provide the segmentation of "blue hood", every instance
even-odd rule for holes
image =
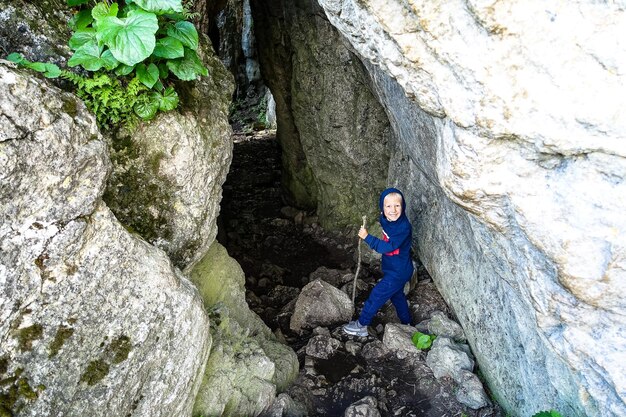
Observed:
[[[402,198],[402,215],[404,215],[406,210],[406,202],[403,193],[399,190],[395,188],[386,188],[381,194],[379,200],[379,208],[382,214],[383,210],[384,198],[391,193],[398,193]]]

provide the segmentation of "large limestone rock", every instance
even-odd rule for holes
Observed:
[[[333,228],[361,225],[364,213],[371,221],[378,217],[377,193],[385,187],[389,155],[387,143],[390,137],[389,121],[383,109],[368,88],[364,88],[369,82],[362,64],[342,42],[338,33],[325,18],[315,2],[307,0],[270,2],[253,1],[255,25],[270,28],[257,33],[261,63],[268,84],[275,98],[278,117],[277,138],[281,142],[285,177],[282,181],[300,205],[309,202],[316,207],[322,226]]]
[[[531,415],[539,409],[557,409],[564,415],[612,416],[626,414],[626,347],[625,302],[626,222],[622,208],[626,206],[626,149],[622,143],[626,132],[625,47],[620,40],[626,17],[623,7],[613,3],[569,2],[549,5],[515,0],[504,2],[454,1],[320,0],[328,18],[347,39],[368,68],[377,95],[388,112],[394,133],[388,182],[405,190],[419,255],[457,315],[492,391],[506,410],[516,415]]]
[[[351,300],[344,292],[325,282],[318,279],[306,285],[300,293],[296,302],[294,312],[290,321],[290,328],[296,332],[300,332],[304,329],[313,329],[319,326],[328,326],[351,320],[354,310],[354,306]]]
[[[26,416],[110,416],[115,415],[186,416],[190,414],[211,344],[208,318],[195,288],[176,270],[163,252],[125,230],[101,200],[110,166],[106,144],[98,132],[93,118],[75,97],[18,71],[0,65],[0,377],[0,414]]]
[[[194,407],[194,415],[257,415],[272,404],[277,392],[285,390],[298,375],[298,360],[292,349],[278,342],[270,330],[256,314],[250,310],[245,301],[245,276],[239,264],[229,256],[225,248],[215,241],[207,253],[191,271],[191,279],[199,289],[206,307],[214,317],[211,331],[214,343],[205,372],[203,382]]]
[[[176,266],[187,271],[201,258],[214,240],[217,233],[216,221],[222,194],[222,185],[225,180],[232,157],[231,127],[228,123],[228,108],[233,88],[232,76],[227,72],[206,41],[203,50],[203,61],[209,69],[209,77],[202,77],[197,81],[178,84],[177,88],[182,102],[179,110],[159,114],[156,119],[148,123],[141,123],[136,129],[119,131],[111,140],[111,152],[114,169],[109,181],[105,199],[120,221],[150,242],[166,251]]]

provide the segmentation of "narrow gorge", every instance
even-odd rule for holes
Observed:
[[[70,70],[72,28],[80,16],[62,0],[0,0],[0,417],[45,416],[403,416],[530,417],[546,409],[564,416],[626,416],[626,144],[626,43],[626,5],[610,2],[327,0],[120,1],[119,13],[105,1],[108,17],[123,20],[141,7],[184,9],[199,32],[196,68],[205,68],[205,75],[170,82],[180,98],[176,109],[129,124],[106,129],[76,94],[68,78],[51,79],[8,60],[11,53]],[[355,305],[350,301],[357,260],[357,229],[366,215],[371,234],[378,234],[378,194],[389,186],[403,190],[413,231],[414,278],[407,290],[413,325],[401,326],[392,306],[379,311],[366,338],[344,335],[340,326],[353,318],[380,274],[380,257],[364,249]],[[415,331],[438,335],[429,349],[417,350],[410,338]]]

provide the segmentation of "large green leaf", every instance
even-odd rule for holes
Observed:
[[[89,71],[96,71],[102,68],[106,61],[102,57],[103,48],[99,47],[95,40],[86,43],[75,51],[75,52],[68,62],[68,66],[73,67],[79,65]]]
[[[112,70],[119,66],[120,62],[114,57],[109,49],[107,49],[101,54],[101,58],[103,62],[103,66],[108,70]]]
[[[29,62],[24,58],[22,54],[14,52],[9,54],[6,58],[8,61],[13,62],[17,64],[24,65],[24,64]]]
[[[135,66],[129,66],[124,64],[120,64],[115,70],[115,73],[120,76],[124,76],[129,74],[134,70]]]
[[[182,42],[177,39],[168,36],[164,38],[157,40],[155,48],[153,52],[153,56],[161,58],[169,59],[173,59],[180,58],[184,56],[184,48]]]
[[[181,0],[133,0],[133,2],[143,9],[147,11],[155,13],[160,15],[163,14],[174,13],[183,11],[182,2]]]
[[[144,64],[138,64],[136,67],[136,72],[137,76],[142,83],[148,88],[152,88],[159,78],[159,71],[157,66],[152,62],[148,67]]]
[[[96,31],[92,28],[87,28],[85,29],[77,30],[72,36],[69,41],[69,47],[74,51],[78,49],[88,42],[97,42],[96,37]]]
[[[110,48],[113,55],[118,61],[131,66],[141,62],[152,54],[156,43],[155,34],[158,29],[158,21],[156,15],[139,9],[130,11],[127,18],[122,19],[115,17],[106,17],[99,21],[98,30],[98,38]]]
[[[97,21],[103,19],[107,17],[116,17],[118,13],[119,7],[117,3],[113,3],[109,6],[108,4],[101,2],[94,7],[91,12],[92,17]]]
[[[82,10],[75,14],[72,18],[69,23],[70,27],[74,30],[84,29],[88,26],[93,22],[93,18],[90,10]]]
[[[183,43],[183,45],[196,51],[198,47],[198,34],[196,29],[194,25],[187,21],[180,21],[173,25],[168,25],[167,30],[167,34],[171,37],[177,39]]]
[[[159,101],[158,97],[154,97],[154,93],[159,94],[156,92],[151,93],[143,95],[141,100],[133,107],[135,113],[144,120],[148,120],[153,118],[156,114],[159,108]]]
[[[160,99],[159,105],[159,109],[163,111],[168,111],[172,110],[176,108],[179,102],[179,97],[174,88],[170,86],[170,87],[166,88],[164,92]]]
[[[87,3],[90,0],[67,0],[67,5],[71,7],[76,6]]]
[[[180,79],[186,81],[195,80],[200,75],[208,76],[208,70],[205,68],[194,50],[185,48],[185,57],[179,59],[167,61],[167,68]]]

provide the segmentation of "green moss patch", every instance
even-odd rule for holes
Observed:
[[[24,351],[31,350],[33,341],[37,340],[42,338],[43,332],[43,327],[39,324],[34,324],[34,325],[21,329],[16,330],[15,333],[19,343],[20,350]]]
[[[111,159],[114,166],[114,170],[108,181],[106,190],[103,198],[116,217],[129,231],[137,233],[149,242],[155,242],[158,238],[167,240],[171,239],[173,232],[168,220],[173,214],[171,191],[173,187],[172,181],[160,173],[160,167],[164,154],[160,152],[149,153],[145,148],[134,143],[130,136],[113,139],[111,149]]]
[[[80,381],[85,383],[90,386],[94,385],[100,381],[108,374],[110,367],[108,363],[101,359],[99,359],[90,362],[82,376],[81,375]]]
[[[122,362],[127,359],[130,352],[132,348],[131,339],[127,336],[123,335],[112,341],[108,348],[111,357],[111,361],[114,365]]]
[[[25,402],[33,401],[38,398],[38,394],[30,385],[25,377],[22,377],[23,369],[19,368],[11,375],[0,382],[0,417],[8,416],[12,417],[16,413],[20,411]]]
[[[51,358],[57,355],[59,351],[64,344],[66,340],[70,338],[73,335],[74,331],[71,327],[61,326],[57,331],[54,339],[50,345],[49,348],[50,351],[49,356]]]

